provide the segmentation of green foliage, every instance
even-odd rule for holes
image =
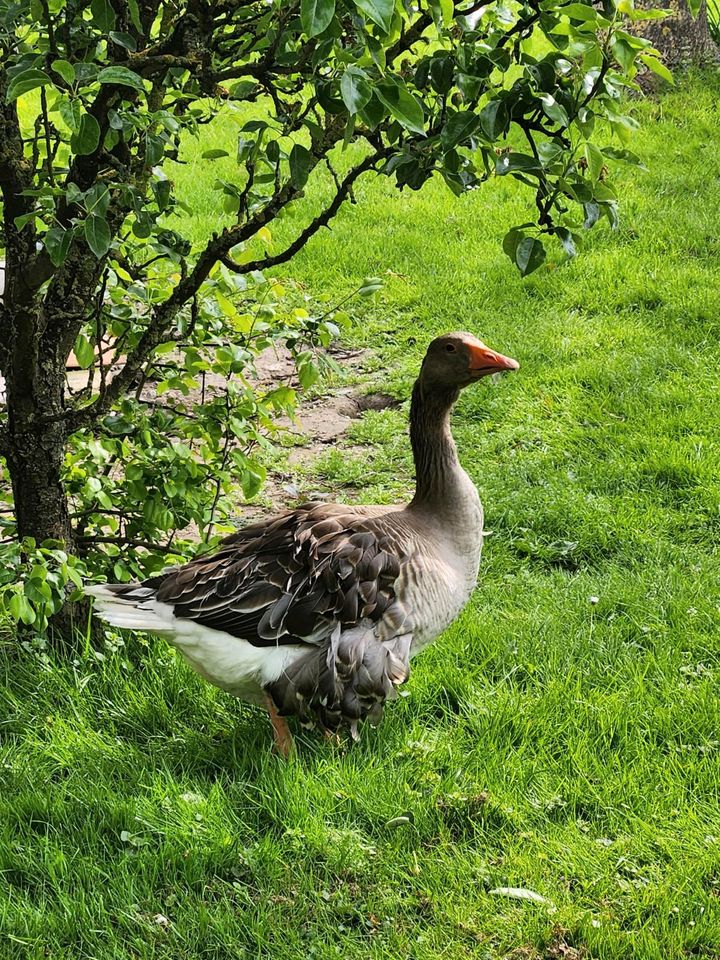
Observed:
[[[14,522],[6,517],[1,526],[9,538],[0,548],[0,596],[5,614],[42,632],[79,580],[77,570],[86,575],[102,574],[120,581],[142,578],[213,544],[232,529],[226,519],[236,510],[239,496],[252,500],[266,479],[264,460],[279,430],[278,418],[294,416],[297,392],[289,385],[262,386],[254,365],[260,353],[282,346],[294,361],[300,386],[305,389],[336,367],[325,351],[348,316],[332,307],[315,316],[288,302],[291,298],[282,285],[259,274],[245,279],[219,265],[206,287],[208,296],[198,303],[180,340],[159,345],[134,394],[126,396],[101,420],[100,429],[76,431],[69,439],[65,461],[64,480],[82,559],[67,554],[50,541],[38,548],[16,540]],[[165,281],[145,286],[137,303],[128,299],[128,290],[108,276],[108,303],[117,305],[117,325],[107,324],[107,333],[122,340],[130,310],[143,304]],[[91,379],[97,372],[90,328],[77,337],[74,354]],[[356,293],[366,297],[380,290],[380,279],[368,277]],[[225,341],[222,330],[229,323],[234,331],[232,344]],[[187,538],[188,528],[201,536]]]
[[[504,170],[534,189],[541,207],[537,225],[542,233],[554,234],[557,219],[581,230],[584,218],[572,210],[595,201],[603,214],[617,202],[612,186],[587,176],[581,160],[595,120],[604,120],[623,139],[623,118],[618,113],[618,96],[635,75],[637,57],[654,53],[647,42],[623,30],[623,15],[613,7],[603,15],[586,3],[529,5],[514,11],[493,4],[480,15],[462,16],[448,5],[434,4],[413,13],[390,0],[359,0],[356,5],[332,0],[303,0],[300,19],[268,4],[250,18],[245,5],[229,6],[229,17],[238,16],[233,44],[224,43],[221,26],[213,24],[207,40],[216,49],[215,77],[252,75],[245,98],[262,102],[267,119],[249,121],[240,140],[239,161],[257,168],[245,198],[245,208],[268,197],[261,187],[288,175],[298,187],[328,146],[327,119],[335,116],[348,126],[345,136],[360,141],[386,135],[392,147],[386,170],[395,174],[398,184],[417,188],[438,171],[457,192],[473,188],[495,172],[494,143],[516,131],[529,140],[534,164],[512,164]],[[7,6],[0,22],[8,51],[8,102],[40,86],[49,87],[49,115],[63,118],[71,138],[55,125],[52,133],[71,150],[60,150],[67,176],[63,190],[46,184],[38,196],[38,222],[50,231],[67,202],[78,205],[74,178],[80,172],[71,157],[124,148],[144,162],[143,183],[116,178],[114,204],[129,215],[137,237],[149,239],[161,232],[160,215],[176,207],[171,188],[162,204],[157,200],[158,165],[176,149],[180,132],[196,130],[214,109],[212,102],[196,99],[207,92],[204,75],[167,73],[153,60],[163,53],[170,68],[183,53],[177,31],[162,39],[134,21],[132,14],[105,1],[92,5],[92,19],[77,15],[58,38],[57,14],[27,2]],[[104,210],[105,229],[84,224],[82,205],[71,219],[74,236],[80,229],[98,257],[108,252],[111,229]],[[272,61],[253,59],[268,32],[277,32]],[[311,139],[310,153],[302,143],[287,149],[288,138],[303,134]],[[35,39],[29,47],[16,42],[22,28],[34,31]],[[110,23],[124,26],[106,42],[97,42]],[[426,40],[412,47],[404,38],[413,29]],[[105,113],[91,109],[107,86]],[[141,49],[131,70],[124,62],[128,50]],[[298,148],[307,152],[298,174]],[[39,69],[50,57],[51,72]]]
[[[82,540],[108,539],[95,563],[111,563],[112,577],[123,581],[156,571],[168,563],[168,556],[181,557],[197,547],[183,532],[190,528],[198,532],[203,545],[212,544],[227,530],[227,517],[236,509],[238,498],[253,499],[265,480],[264,460],[278,431],[278,417],[293,417],[297,391],[288,385],[264,386],[254,365],[259,355],[282,345],[295,363],[301,388],[309,388],[321,374],[332,369],[332,363],[324,351],[339,332],[333,307],[316,316],[292,304],[295,299],[278,281],[267,281],[261,273],[245,278],[220,265],[214,272],[178,341],[159,345],[134,394],[126,396],[101,420],[101,430],[80,430],[69,440],[64,481]],[[107,297],[119,308],[117,325],[108,325],[108,334],[121,338],[129,309],[141,307],[166,280],[142,288],[139,301],[128,300],[128,290],[111,278]],[[127,548],[142,543],[158,552],[140,553]],[[230,343],[223,334],[228,327],[234,332]]]
[[[60,610],[68,598],[78,598],[81,594],[82,579],[87,571],[82,561],[65,551],[61,543],[48,541],[38,546],[32,539],[7,544],[2,547],[0,571],[0,614],[6,619],[31,628],[34,633],[42,635],[47,628],[49,619]]]
[[[0,173],[9,271],[22,263],[22,279],[8,274],[6,311],[31,316],[42,354],[33,361],[33,335],[0,349],[10,385],[32,368],[37,397],[48,368],[60,375],[71,344],[88,382],[55,398],[68,437],[63,473],[77,546],[93,569],[105,563],[119,579],[159,568],[167,552],[184,553],[189,529],[209,540],[239,494],[247,500],[258,492],[276,417],[292,413],[294,390],[260,389],[253,380],[254,357],[277,344],[288,346],[304,389],[316,382],[321,351],[335,333],[331,312],[313,317],[297,309],[302,296],[292,288],[288,303],[263,272],[287,261],[330,221],[363,173],[380,170],[400,188],[418,189],[439,177],[457,197],[507,178],[527,187],[534,202],[505,237],[504,249],[523,277],[541,268],[553,248],[574,257],[584,232],[603,219],[617,226],[617,199],[609,168],[637,160],[625,147],[634,127],[621,95],[633,85],[639,57],[652,64],[656,51],[625,28],[634,14],[626,0],[602,6],[547,0],[479,8],[437,0],[413,5],[394,0],[303,0],[298,4],[254,0],[219,4],[86,2],[0,2],[0,141],[4,145]],[[210,123],[222,105],[238,126],[236,143],[205,149],[203,177],[215,183],[226,219],[221,231],[193,246],[194,190],[179,197],[171,167],[191,139]],[[295,233],[275,244],[276,223],[328,180],[332,188]],[[113,539],[130,546],[158,541],[163,549],[121,561]],[[358,292],[369,295],[377,286],[369,281]]]

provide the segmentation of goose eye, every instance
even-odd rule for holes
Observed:
[[[448,343],[445,348],[448,353],[452,353],[456,352],[456,347],[452,344]]]

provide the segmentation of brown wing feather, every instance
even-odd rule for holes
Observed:
[[[155,588],[158,601],[173,605],[175,615],[242,638],[259,647],[302,642],[320,643],[328,639],[339,624],[341,631],[363,619],[378,622],[395,601],[395,584],[403,559],[394,543],[379,530],[377,522],[368,530],[368,516],[335,505],[309,504],[294,511],[282,514],[265,523],[248,526],[224,541],[218,552],[195,560],[143,584]]]

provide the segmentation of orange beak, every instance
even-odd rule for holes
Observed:
[[[470,360],[470,371],[477,377],[492,374],[497,372],[515,370],[519,369],[519,363],[515,360],[500,354],[483,345],[469,344]]]

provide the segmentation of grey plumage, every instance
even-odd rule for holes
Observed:
[[[475,585],[482,544],[483,511],[476,489],[460,465],[450,430],[450,411],[462,388],[491,372],[517,368],[516,362],[493,352],[469,333],[438,337],[430,345],[413,392],[409,430],[417,474],[416,494],[408,507],[350,506],[311,503],[244,528],[225,540],[216,552],[139,584],[112,584],[89,587],[101,616],[115,626],[149,630],[169,638],[198,672],[221,688],[256,703],[272,701],[273,726],[284,750],[287,743],[274,713],[297,715],[302,723],[334,729],[346,724],[355,736],[360,721],[378,722],[385,702],[408,677],[410,657],[440,634],[460,612]]]

